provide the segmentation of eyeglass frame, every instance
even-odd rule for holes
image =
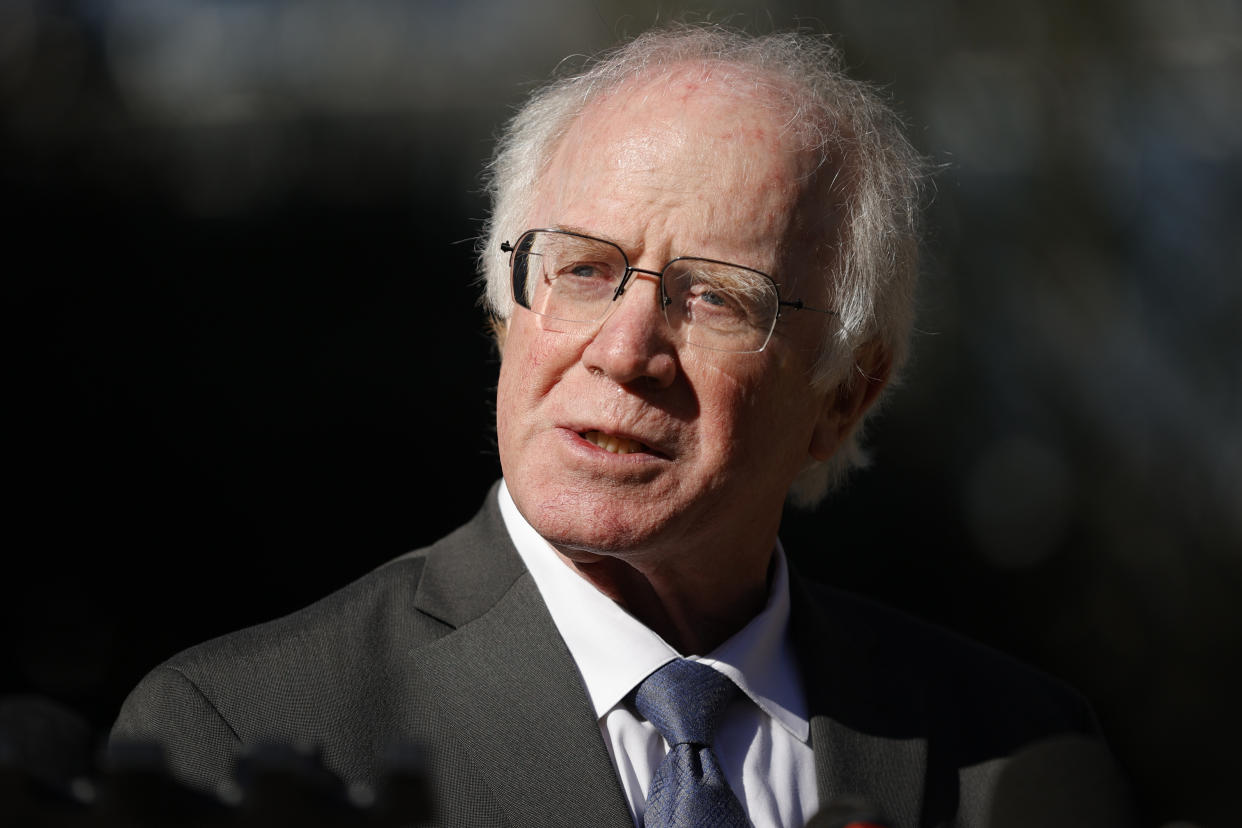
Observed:
[[[631,266],[624,249],[616,242],[579,232],[557,228],[533,228],[522,231],[517,237],[520,241],[532,233],[552,233],[571,236],[593,242],[599,242],[616,249],[626,267],[609,302],[609,308],[624,294],[632,274],[637,273],[655,277],[659,286],[661,309],[665,311],[672,301],[665,289],[664,276],[670,267],[681,261],[697,261],[745,270],[764,278],[770,283],[777,298],[777,312],[762,344],[753,350],[733,351],[687,342],[695,347],[726,353],[759,353],[765,350],[783,313],[782,308],[788,307],[794,310],[806,310],[829,315],[836,315],[837,311],[809,306],[801,299],[788,300],[782,299],[779,285],[769,274],[756,269],[726,261],[694,256],[678,256],[671,259],[658,271]],[[515,303],[540,316],[546,316],[522,303],[517,297],[515,265],[517,246],[506,240],[500,243],[500,250],[509,254],[509,281],[510,293]],[[592,320],[562,320],[578,324],[600,321],[608,314],[606,309],[600,316]],[[667,323],[667,314],[663,314]]]

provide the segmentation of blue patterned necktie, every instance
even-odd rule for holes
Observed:
[[[644,828],[744,828],[750,825],[743,808],[731,789],[711,745],[721,716],[739,688],[727,677],[705,664],[678,658],[649,675],[639,686],[635,698],[636,707],[656,728],[669,744],[670,750],[653,775],[647,798],[647,807],[643,822]]]

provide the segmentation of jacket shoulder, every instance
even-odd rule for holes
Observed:
[[[821,584],[804,583],[804,600],[814,605],[815,624],[849,653],[866,671],[859,687],[873,699],[868,709],[879,712],[888,723],[870,722],[870,729],[884,728],[896,735],[922,736],[951,747],[961,765],[1007,753],[1024,744],[1054,734],[1068,732],[1098,735],[1098,722],[1086,698],[1067,682],[1018,658],[962,634],[877,601]]]
[[[420,702],[409,694],[421,670],[421,652],[452,633],[460,623],[486,611],[512,575],[504,545],[508,542],[490,504],[470,522],[432,545],[391,560],[296,612],[204,641],[175,654],[149,672],[127,696],[112,727],[110,741],[157,741],[165,750],[173,774],[200,788],[226,777],[240,748],[265,742],[317,745],[333,770],[347,778],[365,778]]]

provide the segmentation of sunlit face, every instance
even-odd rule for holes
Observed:
[[[811,453],[823,454],[828,443],[824,396],[813,392],[808,382],[826,317],[808,312],[784,315],[764,352],[734,355],[682,344],[661,314],[656,281],[640,274],[599,326],[570,332],[518,306],[510,319],[498,385],[497,424],[502,470],[519,510],[542,535],[561,548],[663,561],[692,549],[767,555],[776,532],[786,490]],[[561,143],[539,187],[527,227],[555,227],[588,233],[620,244],[635,267],[659,271],[673,256],[700,256],[736,263],[770,273],[788,297],[795,280],[797,294],[821,300],[810,249],[817,236],[802,226],[800,208],[815,180],[808,155],[790,149],[781,135],[781,117],[730,85],[687,72],[633,86],[590,106]]]

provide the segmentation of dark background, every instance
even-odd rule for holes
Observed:
[[[476,302],[474,244],[485,208],[478,179],[496,131],[523,95],[568,54],[590,52],[687,8],[675,3],[438,2],[201,0],[0,1],[0,208],[8,345],[7,550],[0,574],[4,645],[0,694],[37,694],[78,710],[102,736],[129,688],[153,665],[186,645],[292,610],[468,519],[499,472],[491,431],[496,360]],[[1214,828],[1237,824],[1242,734],[1242,332],[1242,10],[1235,1],[839,2],[719,5],[714,16],[759,32],[798,21],[835,35],[854,74],[881,85],[910,123],[913,141],[938,165],[913,363],[870,429],[875,465],[814,513],[789,513],[783,536],[791,554],[818,577],[874,596],[1015,654],[1072,683],[1090,697],[1153,826],[1180,820]]]

